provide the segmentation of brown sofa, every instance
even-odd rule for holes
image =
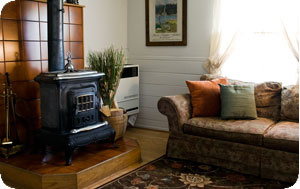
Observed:
[[[191,100],[189,94],[162,97],[158,103],[158,108],[161,113],[167,116],[169,125],[170,136],[168,140],[167,153],[167,157],[185,159],[218,166],[244,173],[287,182],[295,182],[298,176],[299,144],[299,86],[282,87],[280,83],[274,82],[267,82],[255,85],[255,97],[258,119],[254,120],[222,120],[218,117],[191,117],[192,113]],[[219,77],[207,74],[201,76],[200,80],[210,80]],[[242,82],[228,79],[229,84],[237,84]]]

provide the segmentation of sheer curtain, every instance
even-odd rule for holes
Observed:
[[[299,52],[299,13],[300,1],[296,0],[219,0],[215,0],[215,10],[219,10],[219,16],[214,12],[214,22],[219,24],[213,24],[214,29],[212,35],[210,56],[206,65],[210,73],[217,73],[230,78],[246,81],[260,82],[267,81],[281,81],[284,85],[295,84],[298,80]],[[219,20],[217,23],[215,19]]]
[[[230,5],[233,4],[233,0],[228,0],[232,2],[226,3],[222,0],[214,0],[213,21],[212,33],[210,51],[210,55],[205,65],[207,69],[210,73],[219,74],[221,66],[224,62],[230,55],[234,47],[236,37],[237,37],[239,25],[231,23],[239,23],[235,16],[240,9],[231,9]]]

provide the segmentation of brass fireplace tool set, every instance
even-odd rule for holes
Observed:
[[[6,158],[17,153],[22,150],[23,146],[19,144],[18,134],[16,124],[15,103],[14,104],[15,94],[13,94],[11,86],[9,77],[9,73],[5,73],[6,79],[6,83],[3,84],[3,95],[0,95],[0,97],[3,97],[5,102],[5,138],[1,140],[0,141],[0,155],[4,156]],[[13,127],[14,127],[15,133],[15,140],[14,142],[11,138],[11,132]],[[10,120],[11,118],[12,116],[12,121]],[[12,115],[9,114],[12,113]]]

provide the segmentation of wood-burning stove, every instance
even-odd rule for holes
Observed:
[[[115,132],[107,122],[100,122],[98,114],[100,103],[97,93],[98,93],[99,79],[105,74],[94,71],[80,71],[71,73],[57,72],[42,73],[34,79],[40,84],[41,111],[42,111],[42,128],[37,131],[36,139],[40,144],[60,147],[65,150],[66,160],[66,164],[70,165],[72,161],[72,151],[77,147],[83,146],[96,141],[108,139],[113,142],[115,136]]]
[[[44,146],[49,145],[64,148],[66,159],[66,165],[72,164],[72,153],[75,148],[99,141],[108,139],[113,142],[115,135],[114,129],[106,122],[100,122],[98,116],[100,101],[98,97],[98,93],[99,79],[105,74],[94,71],[79,71],[75,70],[71,62],[71,57],[68,55],[68,64],[64,67],[64,61],[63,16],[63,0],[52,0],[47,2],[48,8],[48,41],[49,73],[42,73],[35,78],[35,81],[39,82],[40,86],[41,109],[42,115],[42,128],[37,131],[36,136],[36,142]]]
[[[42,127],[48,130],[61,134],[68,133],[73,129],[76,129],[96,124],[99,122],[98,116],[99,104],[99,100],[97,95],[99,79],[105,74],[94,71],[80,71],[82,72],[60,73],[43,73],[36,77],[35,80],[40,83],[41,108],[42,114]]]

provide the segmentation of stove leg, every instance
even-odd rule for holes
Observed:
[[[115,142],[115,137],[116,133],[114,132],[112,136],[110,137],[110,141],[113,145],[113,148],[119,148],[119,147]]]
[[[72,158],[73,150],[75,149],[67,147],[65,150],[65,156],[66,162],[66,166],[68,166],[72,164]]]
[[[43,155],[42,162],[45,163],[52,159],[53,149],[52,151],[51,147],[46,145],[47,144],[42,144],[42,151]]]

